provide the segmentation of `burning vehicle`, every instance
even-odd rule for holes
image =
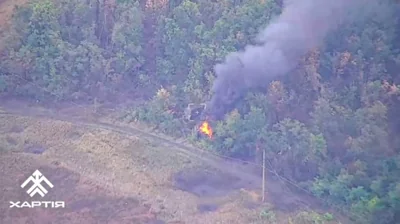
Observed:
[[[194,121],[200,119],[202,119],[201,118],[203,114],[203,110],[204,112],[206,108],[206,104],[202,103],[203,104],[199,104],[189,103],[187,107],[184,112],[185,116],[185,119],[189,121]]]
[[[207,105],[204,103],[198,104],[190,103],[192,104],[188,104],[187,108],[186,108],[184,113],[185,115],[185,119],[191,122],[200,123],[199,125],[195,125],[198,127],[199,132],[207,136],[211,139],[213,135],[213,131],[210,124],[209,124],[207,115],[206,110]]]

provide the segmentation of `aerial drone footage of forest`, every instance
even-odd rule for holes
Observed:
[[[96,118],[108,115],[97,113],[99,107],[118,109],[119,125],[141,125],[149,129],[151,133],[174,142],[178,139],[201,151],[258,166],[265,163],[269,171],[267,181],[288,182],[287,188],[299,195],[306,194],[327,210],[320,214],[310,212],[300,217],[286,212],[281,216],[272,209],[257,210],[253,223],[333,223],[336,216],[353,223],[400,224],[400,10],[398,1],[392,0],[318,0],[205,0],[201,1],[181,0],[34,0],[14,1],[0,0],[0,102],[0,109],[7,111],[6,102],[13,100],[23,104],[43,107],[68,104],[91,108],[96,107]],[[0,140],[0,157],[10,156],[21,145],[9,146],[12,137],[26,142],[27,131],[18,138],[5,129]],[[23,121],[2,117],[2,127],[13,127]],[[173,215],[160,212],[163,220]],[[235,223],[209,218],[216,223]],[[31,109],[18,109],[27,116]],[[200,109],[193,112],[190,108],[200,104]],[[164,164],[161,159],[155,159],[157,164]],[[116,120],[108,125],[118,125]],[[8,159],[1,162],[5,164],[12,160]],[[259,176],[259,169],[252,174]],[[161,167],[157,178],[162,176]],[[194,223],[203,223],[200,218]],[[126,223],[147,223],[142,221]],[[189,216],[181,219],[190,220]]]

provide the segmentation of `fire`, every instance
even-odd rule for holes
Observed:
[[[204,121],[200,127],[201,128],[199,128],[201,132],[205,134],[210,138],[212,138],[213,132],[208,122]]]

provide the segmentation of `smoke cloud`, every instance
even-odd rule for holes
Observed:
[[[365,0],[287,0],[285,4],[284,8],[280,16],[273,21],[258,35],[257,39],[258,45],[249,45],[242,51],[229,54],[226,58],[224,62],[215,66],[215,73],[217,77],[212,86],[212,97],[207,107],[208,113],[219,119],[232,107],[233,103],[246,93],[249,88],[253,88],[265,86],[275,78],[286,74],[296,67],[301,57],[305,55],[308,51],[320,45],[329,31],[341,24],[350,10],[354,9],[357,4]]]

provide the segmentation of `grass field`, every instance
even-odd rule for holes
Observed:
[[[72,117],[80,115],[86,117],[90,115],[70,108],[54,111],[38,107],[34,108],[25,104],[26,108],[19,106],[18,110],[28,114],[0,114],[0,121],[0,175],[2,175],[0,201],[0,223],[30,223],[58,223],[186,223],[190,224],[219,223],[225,224],[262,223],[290,223],[289,218],[303,209],[301,203],[297,203],[295,197],[277,186],[272,182],[268,183],[267,203],[260,203],[260,191],[242,175],[226,171],[236,169],[227,162],[201,158],[193,154],[186,153],[172,145],[157,141],[145,136],[126,131],[108,130],[102,126],[90,126],[77,122],[62,121],[61,119],[41,117],[37,114],[68,114]],[[28,200],[29,196],[19,186],[37,168],[55,185],[45,197],[49,200],[65,200],[67,209],[62,210],[40,209],[9,209],[8,201]],[[104,116],[99,120],[106,121],[124,130],[122,122],[119,124],[108,116]],[[306,213],[308,219],[314,219],[314,222],[292,222],[295,223],[318,223],[318,217],[312,218],[312,213]]]

